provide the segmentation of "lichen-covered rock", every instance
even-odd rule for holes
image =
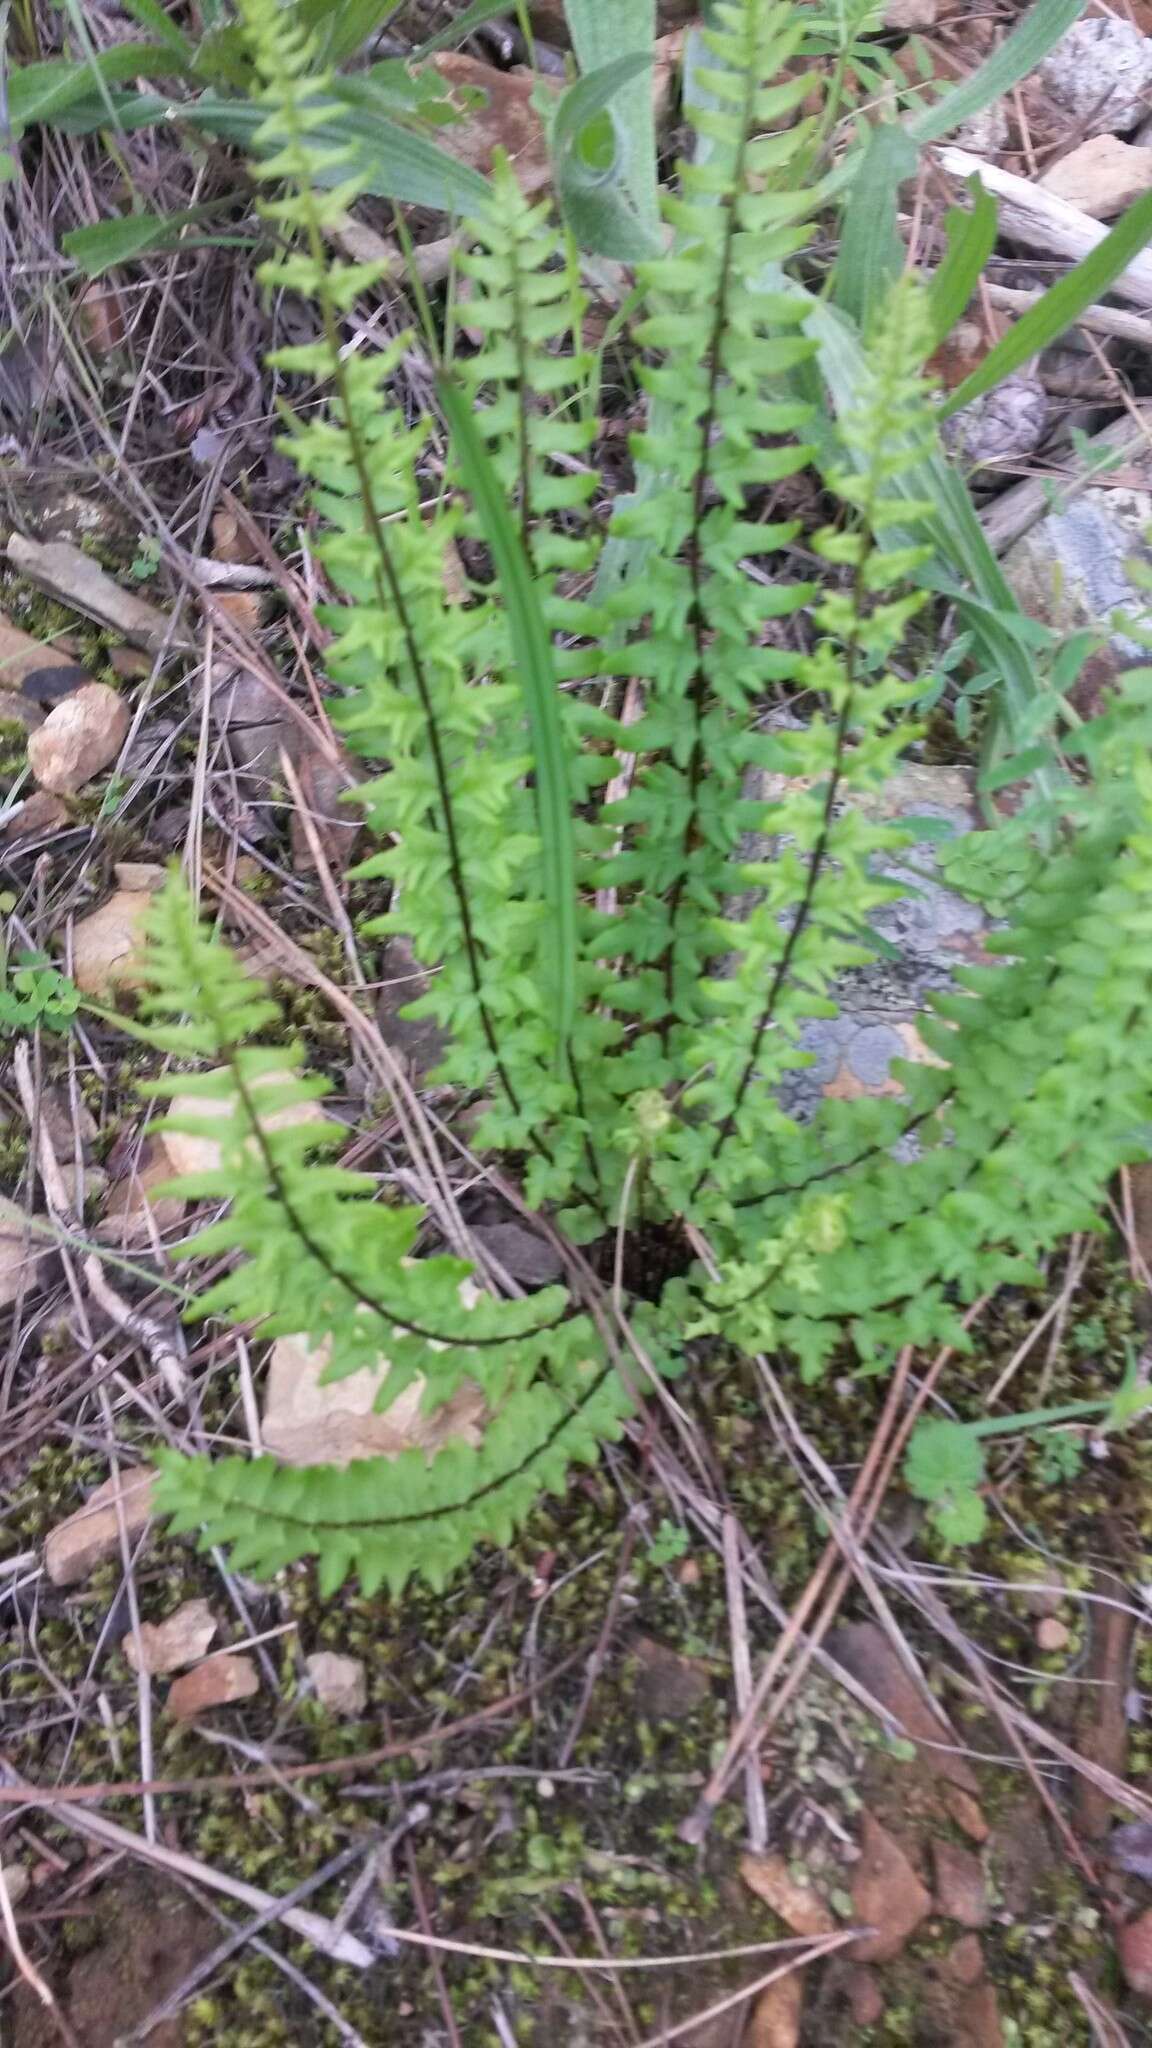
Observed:
[[[1079,122],[1087,124],[1089,133],[1125,134],[1134,128],[1148,111],[1144,96],[1152,90],[1152,41],[1126,21],[1106,16],[1078,22],[1062,37],[1038,69],[1039,80],[1050,98]]]
[[[1090,626],[1110,630],[1115,652],[1128,659],[1147,658],[1139,639],[1123,630],[1126,618],[1143,626],[1152,610],[1149,594],[1135,587],[1128,567],[1134,557],[1151,559],[1145,537],[1152,525],[1152,491],[1120,485],[1087,489],[1037,523],[1003,556],[1004,571],[1024,610],[1063,636]]]

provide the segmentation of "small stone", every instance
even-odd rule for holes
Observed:
[[[154,664],[152,657],[140,650],[127,645],[122,645],[111,649],[108,655],[109,664],[117,676],[124,680],[138,680],[151,673]]]
[[[990,1910],[984,1873],[979,1858],[966,1848],[935,1838],[931,1845],[935,1879],[936,1905],[940,1913],[970,1929],[980,1929],[988,1924]]]
[[[954,2038],[958,2048],[1004,2048],[1004,2038],[995,1989],[991,1983],[985,1980],[972,1987],[958,2003],[956,2015],[957,2032]]]
[[[15,1905],[23,1898],[30,1888],[31,1880],[28,1870],[22,1864],[5,1862],[2,1867],[4,1884],[10,1904]]]
[[[175,1680],[169,1691],[166,1705],[169,1716],[177,1720],[190,1719],[213,1707],[230,1704],[253,1696],[258,1692],[260,1683],[256,1665],[251,1657],[241,1654],[225,1653],[207,1660]]]
[[[2,828],[3,839],[7,843],[53,835],[68,823],[70,813],[66,802],[45,790],[36,789],[22,802],[17,804],[9,814]],[[0,699],[0,719],[3,719],[3,701]]]
[[[886,2007],[878,1973],[864,1963],[852,1966],[846,1981],[846,1993],[853,2020],[857,2027],[868,2028],[876,2026],[883,2016]]]
[[[50,1248],[44,1239],[34,1236],[29,1218],[20,1206],[6,1197],[0,1196],[0,1308],[8,1306],[22,1295],[30,1296],[39,1291],[48,1279]],[[39,1218],[41,1228],[45,1227],[46,1219]]]
[[[1075,206],[1093,218],[1102,220],[1115,218],[1152,187],[1152,148],[1137,146],[1109,133],[1089,138],[1049,168],[1039,182],[1041,189]]]
[[[151,1518],[153,1490],[158,1476],[150,1467],[139,1467],[111,1477],[93,1492],[86,1504],[49,1533],[45,1543],[45,1569],[54,1585],[70,1585],[83,1579],[107,1559],[120,1553],[120,1526],[117,1509],[118,1494],[129,1541],[141,1533]]]
[[[869,1926],[875,1931],[855,1941],[850,1952],[856,1961],[885,1962],[899,1954],[914,1931],[931,1910],[932,1899],[897,1840],[868,1812],[864,1813],[860,1860],[854,1868],[852,1887],[853,1917],[857,1923]]]
[[[695,1712],[712,1696],[712,1671],[704,1660],[685,1655],[648,1637],[637,1636],[630,1646],[639,1666],[633,1695],[636,1710],[643,1718],[653,1720],[683,1719]]]
[[[117,757],[130,728],[129,707],[110,686],[92,682],[57,703],[39,730],[29,735],[28,762],[39,785],[57,795],[74,794]]]
[[[836,1922],[828,1906],[813,1888],[796,1877],[783,1855],[747,1852],[740,1859],[740,1875],[745,1883],[796,1936],[813,1939],[835,1932]]]
[[[180,1196],[156,1193],[157,1189],[171,1183],[173,1170],[166,1153],[154,1138],[147,1138],[134,1167],[111,1186],[102,1216],[93,1233],[103,1242],[114,1244],[124,1249],[146,1246],[178,1230],[188,1206]]]
[[[1133,1992],[1144,1997],[1152,1997],[1152,1909],[1148,1909],[1120,1929],[1116,1943],[1119,1962],[1126,1983]]]
[[[141,1623],[138,1631],[125,1634],[121,1645],[127,1662],[134,1671],[145,1670],[149,1675],[162,1676],[196,1663],[204,1657],[217,1631],[218,1624],[206,1599],[200,1598],[184,1602],[160,1623]]]
[[[72,973],[77,986],[85,994],[104,999],[119,989],[130,989],[140,984],[144,956],[146,929],[150,917],[156,880],[147,886],[121,887],[95,911],[74,927]],[[164,869],[146,864],[127,864],[128,871],[138,876],[147,873],[163,882]]]
[[[985,1967],[981,1945],[975,1934],[971,1933],[963,1936],[952,1944],[942,1963],[942,1973],[951,1984],[967,1989],[980,1982],[984,1975]]]
[[[367,1688],[365,1668],[360,1660],[330,1652],[316,1652],[305,1658],[305,1666],[319,1702],[336,1716],[355,1717],[363,1713],[367,1704]]]
[[[886,29],[915,31],[929,29],[935,25],[938,17],[940,0],[885,0],[884,25]]]
[[[1081,122],[1090,124],[1091,133],[1123,134],[1134,128],[1148,111],[1144,96],[1152,89],[1152,40],[1125,21],[1109,17],[1078,22],[1064,34],[1038,68],[1038,78],[1051,100]]]
[[[1053,1617],[1046,1617],[1037,1624],[1035,1634],[1036,1645],[1042,1652],[1053,1654],[1068,1648],[1071,1638],[1070,1631],[1061,1621]]]

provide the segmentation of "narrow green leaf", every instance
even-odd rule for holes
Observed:
[[[998,218],[996,204],[976,177],[968,181],[974,204],[971,209],[950,208],[945,219],[947,251],[932,280],[929,292],[929,306],[935,347],[942,343],[964,312],[995,244]]]
[[[54,122],[55,117],[81,98],[92,94],[97,72],[105,84],[149,74],[164,75],[172,72],[172,53],[164,44],[130,43],[117,44],[97,55],[92,63],[63,59],[51,59],[13,68],[7,82],[9,123],[16,134],[35,122]]]
[[[936,142],[1004,96],[1039,65],[1065,33],[1085,11],[1087,0],[1039,0],[1014,30],[977,70],[911,119],[907,132],[920,144]]]
[[[320,61],[325,65],[338,65],[357,53],[374,33],[398,11],[401,0],[300,0],[300,15],[305,25],[317,33]]]
[[[332,182],[357,174],[371,194],[456,214],[474,212],[488,202],[488,185],[481,175],[418,132],[364,101],[351,105],[337,93],[328,118],[312,132],[317,147],[348,147],[350,158],[328,174]],[[171,108],[177,119],[250,149],[266,110],[246,100],[204,94],[196,101]]]
[[[842,223],[841,244],[833,281],[833,300],[865,331],[878,304],[883,300],[901,272],[906,253],[897,226],[897,198],[901,182],[915,174],[919,151],[901,126],[887,122],[873,128],[849,192]]]
[[[157,42],[165,44],[182,69],[190,65],[194,55],[193,45],[173,21],[157,0],[123,0],[124,7]]]
[[[626,89],[637,76],[651,72],[651,54],[636,53],[614,59],[584,76],[561,96],[552,125],[551,140],[557,196],[576,242],[583,249],[621,261],[634,261],[658,255],[662,246],[658,234],[642,220],[631,197],[632,183],[629,172],[633,139],[614,103],[626,96]],[[604,161],[597,161],[590,145],[607,142]],[[597,116],[607,115],[607,133],[601,138]]]
[[[1063,334],[1085,308],[1096,301],[1152,238],[1152,193],[1147,193],[1135,202],[1097,246],[1033,305],[989,352],[978,368],[951,394],[943,410],[945,418],[994,387]]]
[[[616,60],[638,56],[651,57],[656,34],[656,0],[565,0],[565,14],[582,75],[590,76]],[[629,197],[642,226],[655,234],[660,226],[653,96],[647,79],[637,72],[621,90],[617,104],[618,119],[629,143],[626,183]]]
[[[552,646],[532,574],[500,484],[472,415],[471,403],[448,377],[441,376],[437,387],[464,476],[493,557],[505,601],[513,650],[524,696],[533,753],[536,804],[542,848],[542,884],[549,915],[544,941],[547,951],[541,966],[553,999],[558,1058],[564,1061],[575,1013],[575,967],[577,955],[575,850],[566,752]]]
[[[475,30],[494,18],[509,15],[508,0],[471,0],[471,4],[465,7],[452,21],[413,50],[408,61],[419,62],[441,50],[459,47]]]
[[[95,278],[114,266],[131,261],[149,252],[175,246],[184,227],[203,220],[218,208],[213,205],[190,209],[168,216],[144,213],[106,220],[68,232],[62,238],[62,248],[88,277]]]

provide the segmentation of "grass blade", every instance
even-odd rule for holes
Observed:
[[[874,311],[900,273],[906,252],[897,227],[897,196],[901,182],[915,174],[919,151],[901,126],[886,123],[873,128],[853,182],[843,216],[841,245],[833,282],[833,300],[865,331]]]
[[[998,215],[995,202],[978,180],[974,177],[969,183],[974,203],[970,212],[958,207],[949,209],[945,219],[947,242],[946,254],[932,279],[928,295],[934,346],[941,344],[965,311],[985,264],[995,245]]]
[[[1152,238],[1152,193],[1146,193],[1127,211],[1095,249],[1044,294],[993,347],[978,368],[950,396],[943,413],[947,417],[997,385],[1019,367],[1062,335],[1086,307],[1096,301]]]
[[[923,109],[907,125],[907,132],[921,145],[939,140],[1006,94],[1041,63],[1064,34],[1085,11],[1087,0],[1038,0],[1017,27],[971,76],[955,86],[932,105]]]
[[[526,707],[534,764],[536,805],[542,848],[542,885],[548,916],[543,939],[542,978],[552,997],[558,1059],[565,1060],[575,1013],[575,971],[577,954],[575,849],[567,761],[551,640],[542,613],[533,577],[503,491],[472,415],[471,401],[444,375],[438,381],[438,394],[453,438],[462,473],[492,555],[506,606],[512,647]]]

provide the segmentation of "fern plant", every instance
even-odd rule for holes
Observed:
[[[650,408],[633,456],[664,485],[599,517],[579,271],[548,215],[498,169],[489,209],[469,226],[467,325],[476,345],[439,365],[439,391],[452,434],[446,475],[427,461],[435,427],[406,417],[392,390],[406,337],[376,355],[344,348],[343,319],[376,273],[329,260],[324,233],[356,193],[320,131],[326,82],[307,37],[274,0],[245,0],[245,19],[264,99],[256,167],[282,248],[264,276],[317,307],[317,339],[277,353],[280,371],[327,384],[329,405],[292,423],[290,445],[321,522],[336,713],[348,740],[378,771],[359,792],[380,845],[360,872],[380,885],[379,933],[403,933],[430,979],[412,1014],[434,1018],[448,1044],[438,1079],[482,1107],[475,1144],[519,1175],[527,1200],[572,1247],[574,1283],[510,1301],[478,1289],[461,1260],[422,1253],[420,1210],[390,1206],[328,1158],[332,1128],[279,1115],[323,1092],[298,1047],[276,1042],[276,1013],[173,882],[156,906],[149,995],[152,1037],[180,1066],[160,1092],[209,1097],[222,1164],[181,1191],[228,1205],[196,1246],[232,1259],[199,1308],[329,1344],[332,1376],[379,1367],[383,1406],[419,1376],[429,1410],[471,1384],[490,1416],[480,1444],[332,1469],[162,1455],[161,1506],[261,1572],[312,1554],[328,1588],[355,1569],[366,1588],[448,1574],[480,1539],[504,1541],[538,1496],[624,1427],[646,1370],[676,1374],[696,1339],[788,1355],[812,1378],[845,1343],[877,1369],[903,1344],[964,1343],[964,1306],[1030,1265],[1061,1233],[1091,1226],[1102,1183],[1140,1144],[1152,1092],[1141,1044],[1152,972],[1150,783],[1132,736],[1146,717],[1140,691],[1086,735],[1058,831],[997,942],[1005,964],[964,975],[923,1032],[942,1064],[904,1070],[905,1099],[831,1103],[802,1125],[781,1101],[809,1020],[834,1014],[840,977],[875,956],[872,916],[898,889],[885,873],[911,833],[868,802],[918,735],[910,708],[926,688],[902,657],[925,595],[911,581],[923,559],[907,477],[935,446],[928,311],[912,281],[894,290],[872,327],[869,408],[840,418],[835,518],[805,541],[813,579],[792,576],[798,527],[770,508],[808,459],[803,302],[757,288],[803,250],[820,193],[808,176],[815,124],[793,118],[807,82],[783,78],[804,31],[788,4],[725,0],[710,31],[696,149],[667,205],[669,249],[638,269],[640,377]],[[467,603],[452,602],[444,565],[460,535],[481,544]],[[641,574],[596,575],[605,547],[620,542]],[[805,723],[762,720],[772,690],[803,706]],[[624,679],[641,683],[640,719],[620,722]],[[583,1286],[589,1258],[613,1278],[610,1296]]]

